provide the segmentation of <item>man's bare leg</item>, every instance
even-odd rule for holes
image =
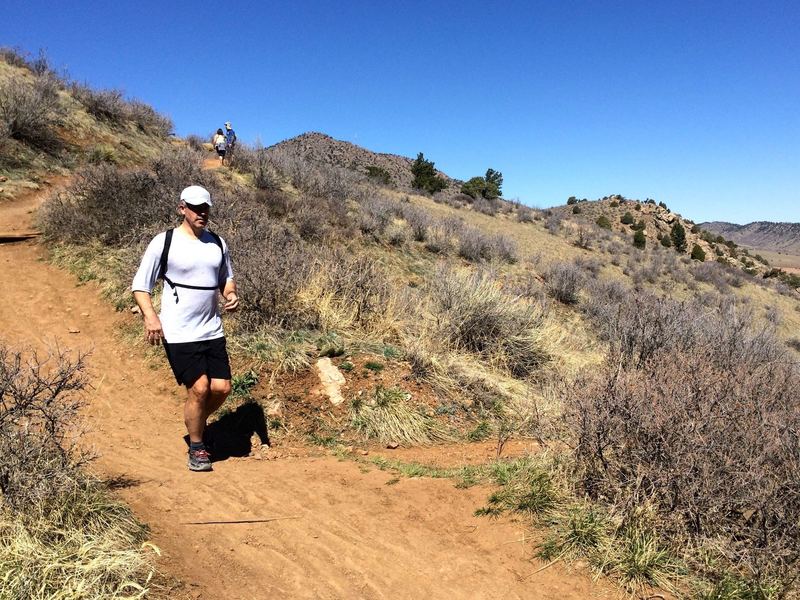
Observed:
[[[226,379],[218,379],[212,378],[210,381],[210,389],[208,398],[205,405],[205,419],[206,419],[222,406],[222,405],[231,392],[231,381]]]
[[[208,377],[202,374],[192,386],[187,386],[187,398],[184,408],[184,415],[186,427],[189,435],[190,442],[195,443],[201,443],[203,439],[203,432],[205,428],[206,416],[206,408],[208,404],[210,393],[210,387]]]

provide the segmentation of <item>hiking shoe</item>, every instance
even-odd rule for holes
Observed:
[[[212,466],[209,454],[206,449],[191,450],[190,448],[188,455],[188,468],[192,471],[212,471]]]

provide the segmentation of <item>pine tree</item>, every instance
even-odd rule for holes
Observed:
[[[680,222],[676,221],[672,227],[670,233],[673,245],[678,252],[685,252],[687,248],[687,244],[685,230]]]

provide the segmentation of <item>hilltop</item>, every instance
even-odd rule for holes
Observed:
[[[352,170],[367,176],[371,175],[369,167],[380,169],[390,176],[389,186],[402,191],[413,192],[411,168],[413,159],[393,154],[374,152],[349,142],[335,139],[323,133],[315,132],[308,132],[267,147],[267,153],[279,153],[284,152],[290,155],[300,157],[310,162]],[[438,175],[447,181],[448,186],[442,193],[456,194],[460,191],[461,181],[450,177],[441,171],[437,171]]]

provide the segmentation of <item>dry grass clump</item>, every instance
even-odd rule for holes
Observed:
[[[351,425],[367,439],[375,439],[383,443],[393,442],[417,445],[452,439],[452,436],[433,419],[426,415],[422,407],[416,407],[411,404],[411,395],[400,388],[385,388],[378,385],[369,397],[357,396],[351,401],[350,413]]]
[[[325,256],[318,257],[313,265],[310,277],[298,296],[298,304],[304,312],[306,326],[324,331],[355,331],[384,340],[398,340],[408,309],[407,299],[393,283],[379,263],[365,255],[352,255],[343,249],[338,249]]]
[[[571,389],[567,399],[567,418],[575,433],[576,455],[584,491],[592,498],[615,504],[625,514],[631,514],[645,501],[653,507],[658,535],[676,547],[702,548],[711,545],[720,549],[713,568],[690,556],[696,567],[718,574],[727,570],[745,575],[757,581],[779,581],[787,591],[794,583],[800,562],[800,439],[796,434],[800,429],[800,375],[770,326],[754,327],[751,315],[730,307],[711,314],[700,307],[638,294],[629,302],[610,308],[600,317],[601,329],[611,345],[608,363],[598,372],[580,379]]]
[[[82,472],[88,458],[74,443],[78,436],[75,419],[81,404],[80,393],[85,384],[83,356],[71,360],[64,352],[45,358],[32,354],[27,359],[21,354],[0,346],[0,452],[4,456],[0,468],[0,579],[3,583],[0,598],[84,598],[143,597],[154,571],[149,558],[142,550],[146,530],[124,506],[110,499],[104,486]]]
[[[519,377],[527,377],[535,373],[549,358],[539,337],[544,316],[541,308],[524,299],[506,294],[492,276],[485,272],[463,274],[442,268],[438,271],[428,288],[437,325],[435,335],[441,342],[455,350],[465,351],[481,356],[495,366]]]

